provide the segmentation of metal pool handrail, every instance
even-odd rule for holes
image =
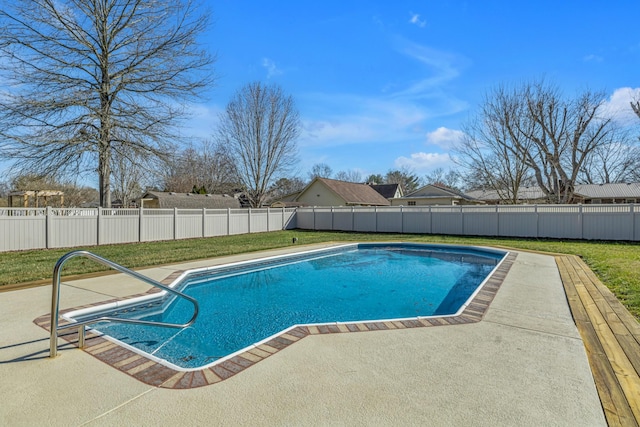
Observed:
[[[107,321],[147,325],[172,328],[185,328],[193,324],[198,316],[199,308],[197,300],[183,293],[162,284],[148,277],[87,251],[82,250],[78,250],[67,253],[58,260],[53,270],[51,317],[50,354],[51,358],[56,357],[57,353],[57,349],[58,331],[75,327],[78,327],[79,339],[79,348],[84,347],[85,329],[85,325],[101,321]],[[106,316],[102,316],[71,323],[66,325],[59,326],[59,308],[61,269],[66,262],[72,258],[80,256],[91,259],[111,268],[140,280],[150,285],[161,289],[165,291],[188,300],[194,305],[194,314],[188,322],[180,324],[138,320],[136,319],[126,319]]]

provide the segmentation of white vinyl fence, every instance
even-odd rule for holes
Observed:
[[[171,240],[273,231],[295,227],[295,209],[108,209],[52,208],[0,208],[0,252],[18,250],[71,247],[165,240]]]
[[[640,241],[640,205],[620,204],[616,205],[538,205],[383,207],[323,207],[288,209],[146,209],[0,208],[0,252],[31,249],[71,247],[193,238],[275,231],[295,228],[313,230],[433,234],[625,241]]]
[[[517,205],[467,206],[375,207],[330,207],[298,208],[296,214],[296,223],[298,229],[370,232],[381,232],[483,236],[629,241],[640,241],[640,205],[627,204],[615,205]]]

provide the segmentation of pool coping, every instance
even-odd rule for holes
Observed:
[[[508,252],[504,259],[487,279],[485,283],[461,313],[451,316],[423,317],[395,320],[293,326],[244,351],[222,359],[213,365],[201,369],[186,371],[173,369],[108,339],[94,333],[90,329],[87,333],[84,350],[92,356],[147,385],[168,389],[190,389],[219,383],[245,370],[310,335],[361,332],[468,324],[481,321],[517,257],[517,253]],[[127,300],[160,292],[155,288],[147,292],[87,305],[61,310],[60,314],[113,302]],[[46,314],[34,319],[35,324],[49,331],[51,326],[51,314]],[[72,344],[78,342],[78,331],[71,331],[60,334],[60,338]],[[178,270],[164,278],[161,282],[167,286],[186,271]],[[64,319],[59,325],[70,323]]]

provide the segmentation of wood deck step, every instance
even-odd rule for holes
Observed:
[[[640,426],[640,324],[578,256],[563,255],[555,257],[573,317],[584,343],[591,369],[607,422],[611,426]]]

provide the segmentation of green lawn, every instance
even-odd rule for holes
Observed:
[[[579,255],[614,293],[636,318],[640,319],[640,244],[626,243],[490,238],[429,235],[321,232],[295,230],[287,231],[186,240],[75,248],[88,250],[129,268],[136,268],[283,247],[292,245],[292,238],[296,237],[299,245],[335,241],[400,241],[504,246],[514,248]],[[55,249],[0,253],[0,286],[51,279],[55,261],[71,249]],[[101,265],[84,258],[74,258],[66,264],[63,272],[64,276],[88,273],[106,270]]]

